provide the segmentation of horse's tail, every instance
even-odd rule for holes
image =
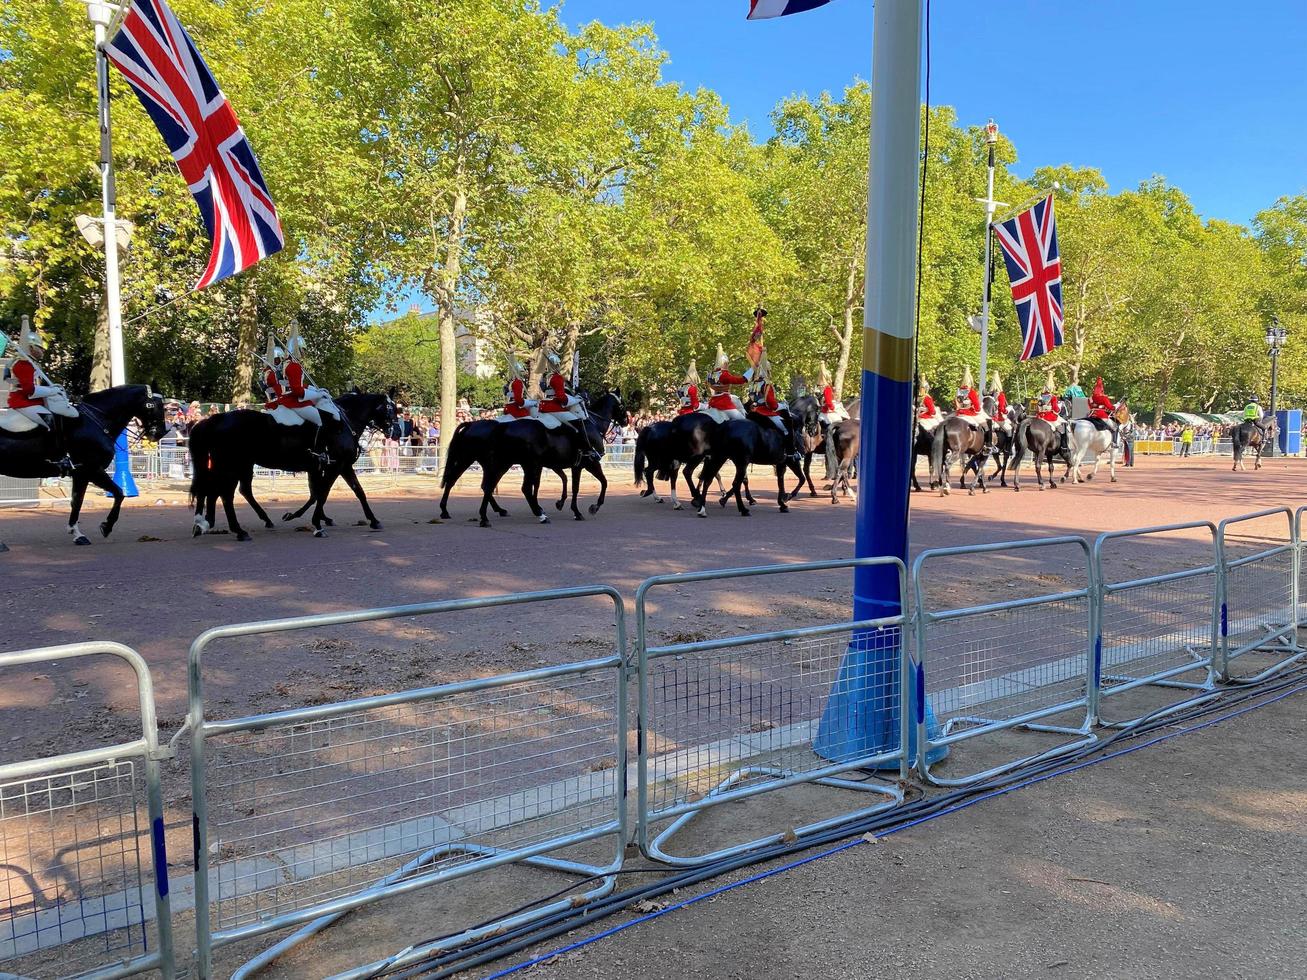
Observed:
[[[940,424],[933,435],[931,446],[930,464],[931,479],[942,487],[945,481],[943,470],[946,440],[946,428],[945,424]]]
[[[450,488],[463,470],[453,464],[459,461],[464,448],[460,437],[466,428],[472,424],[472,419],[458,424],[453,433],[441,467],[441,483],[442,489]]]
[[[192,477],[189,490],[190,502],[195,506],[202,506],[205,500],[211,463],[211,452],[208,443],[208,433],[204,425],[200,424],[193,429],[189,438],[188,445],[192,467]]]
[[[634,477],[634,485],[638,486],[643,482],[646,459],[646,447],[648,436],[648,427],[638,433],[636,442],[633,461]]]
[[[1030,417],[1022,419],[1019,423],[1014,438],[1012,457],[1012,467],[1018,470],[1023,461],[1027,446],[1027,442],[1030,425]]]

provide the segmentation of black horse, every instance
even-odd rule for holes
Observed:
[[[1026,455],[1030,453],[1033,457],[1039,489],[1044,489],[1042,466],[1047,463],[1050,488],[1056,488],[1053,470],[1055,457],[1064,460],[1069,473],[1071,463],[1067,440],[1061,433],[1066,431],[1055,429],[1052,424],[1037,416],[1030,416],[1021,420],[1014,437],[1014,445],[1011,465],[1014,490],[1020,491],[1019,472]]]
[[[369,427],[383,433],[388,432],[397,420],[397,412],[392,398],[387,395],[370,395],[359,392],[355,389],[334,400],[341,409],[347,425],[351,416],[364,415],[367,420],[362,428],[351,431],[354,443],[354,459],[340,466],[334,459],[322,477],[321,496],[314,496],[311,482],[309,499],[297,511],[283,513],[282,520],[287,522],[300,518],[316,503],[313,519],[315,526],[334,526],[334,521],[325,515],[323,507],[336,480],[341,477],[353,491],[362,508],[369,527],[373,530],[382,530],[382,525],[372,511],[353,465],[360,455],[362,439]],[[256,511],[262,513],[261,509],[247,490],[249,482],[242,480],[241,493]],[[374,400],[380,404],[363,405],[355,412],[354,403],[358,399]]]
[[[918,422],[914,422],[912,442],[911,485],[913,490],[921,493],[922,489],[916,474],[918,459],[925,457],[930,468],[935,429],[925,430]],[[936,485],[931,471],[929,485],[931,489],[935,489]]]
[[[820,452],[825,455],[827,430],[821,419],[821,403],[811,394],[793,395],[788,403],[795,439],[796,448],[802,458],[802,469],[799,487],[796,492],[806,483],[811,497],[818,495],[810,474],[810,470],[814,454]],[[827,479],[831,479],[834,475],[828,472]]]
[[[509,423],[502,423],[494,419],[479,419],[460,423],[455,430],[442,465],[441,481],[443,490],[439,505],[441,519],[448,520],[452,519],[447,507],[450,494],[460,477],[474,465],[480,465],[483,469],[492,452],[494,443],[502,427]],[[563,468],[550,468],[562,480],[562,494],[555,504],[557,511],[565,506],[568,494],[568,480]],[[492,494],[489,501],[490,507],[500,517],[507,517],[509,512],[501,507]]]
[[[698,493],[693,478],[694,470],[705,461],[711,442],[711,435],[719,423],[705,413],[696,411],[680,415],[671,420],[652,423],[644,428],[637,437],[633,462],[635,486],[644,485],[640,497],[654,496],[659,503],[654,484],[655,479],[669,481],[673,509],[680,510],[682,506],[676,495],[677,470],[683,467],[682,477],[691,495],[692,506],[699,507]],[[754,503],[745,480],[744,493],[750,504]],[[719,473],[717,479],[721,496],[726,497]]]
[[[233,504],[237,487],[267,529],[275,526],[251,492],[254,467],[309,474],[311,501],[318,503],[313,518],[315,536],[325,536],[323,506],[333,481],[357,460],[359,436],[368,426],[382,428],[394,422],[395,407],[388,395],[345,395],[337,403],[343,418],[339,421],[325,415],[320,437],[312,424],[291,426],[280,424],[267,412],[243,409],[218,414],[200,421],[191,432],[189,443],[193,472],[190,493],[195,506],[193,535],[198,537],[213,528],[217,501],[221,498],[229,528],[239,542],[253,540],[238,522]]]
[[[607,485],[600,458],[585,453],[589,447],[597,447],[602,457],[605,435],[613,423],[626,424],[629,416],[622,402],[619,388],[600,396],[588,410],[584,441],[574,423],[565,422],[556,428],[547,428],[540,420],[528,418],[506,423],[495,423],[499,430],[491,439],[488,458],[483,460],[482,503],[479,511],[480,527],[490,527],[487,511],[498,483],[512,466],[519,465],[523,472],[522,492],[533,515],[543,524],[550,520],[538,503],[539,481],[544,468],[555,470],[567,467],[572,471],[571,509],[575,520],[585,520],[577,505],[581,470],[585,470],[595,476],[601,486],[598,500],[588,508],[590,515],[596,514],[605,502]]]
[[[1262,468],[1261,459],[1263,452],[1275,437],[1276,431],[1276,421],[1273,417],[1262,421],[1246,419],[1232,431],[1233,466],[1232,471],[1247,471],[1243,460],[1244,452],[1250,449],[1255,451],[1255,470]]]
[[[734,496],[741,516],[750,516],[750,511],[744,504],[741,492],[750,464],[769,465],[775,469],[778,487],[777,499],[780,512],[788,512],[784,476],[787,466],[802,483],[802,472],[794,458],[787,453],[787,437],[770,417],[751,412],[746,420],[729,420],[713,430],[707,463],[701,472],[696,506],[699,517],[707,517],[705,504],[708,485],[728,461],[734,463],[736,471],[731,490],[719,501],[724,508],[730,496]]]
[[[993,419],[993,451],[991,455],[996,468],[989,478],[999,477],[1000,487],[1007,487],[1006,474],[1014,450],[1016,431],[1025,414],[1019,406],[1009,404],[1006,414],[999,414],[997,400],[992,396],[985,396],[983,403],[984,410]]]
[[[51,461],[66,452],[73,462],[71,503],[68,527],[76,545],[90,545],[90,540],[77,526],[88,483],[112,494],[113,503],[109,514],[100,525],[101,534],[107,538],[117,522],[124,497],[123,491],[105,472],[113,463],[116,441],[132,418],[139,420],[145,437],[158,441],[165,431],[163,398],[144,385],[123,385],[87,395],[78,406],[79,415],[76,419],[60,417],[55,424],[62,427],[62,445],[57,445],[54,432],[43,427],[25,433],[16,433],[0,430],[0,474],[20,478],[44,478],[61,476],[60,468]]]

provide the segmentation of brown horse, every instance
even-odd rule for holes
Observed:
[[[1261,459],[1264,449],[1274,440],[1276,433],[1276,420],[1272,417],[1261,422],[1250,419],[1244,420],[1232,433],[1233,462],[1232,471],[1246,471],[1243,458],[1245,450],[1255,450],[1255,470],[1262,468]]]
[[[931,479],[938,483],[941,497],[949,494],[949,456],[964,459],[963,480],[968,469],[974,469],[975,478],[965,487],[972,496],[978,482],[983,494],[987,492],[982,465],[976,465],[977,461],[983,462],[988,453],[984,429],[975,426],[955,414],[946,419],[935,431],[931,452]]]
[[[860,446],[860,421],[856,419],[847,419],[834,424],[830,430],[830,438],[833,446],[836,466],[830,490],[832,505],[838,502],[837,495],[841,490],[846,497],[851,497],[856,503],[857,496],[850,488],[850,474],[857,462]]]

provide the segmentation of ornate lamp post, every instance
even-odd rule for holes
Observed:
[[[1277,316],[1272,316],[1270,324],[1266,328],[1265,339],[1272,365],[1272,372],[1270,402],[1270,409],[1272,417],[1276,416],[1278,391],[1278,357],[1287,340],[1287,330],[1280,324]],[[1276,439],[1268,448],[1270,456],[1276,455]]]

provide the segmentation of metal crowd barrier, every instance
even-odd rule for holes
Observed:
[[[1194,522],[1101,534],[1093,546],[1094,579],[1097,585],[1095,654],[1098,701],[1097,723],[1112,726],[1128,725],[1145,716],[1108,719],[1104,708],[1110,698],[1145,686],[1186,692],[1166,713],[1176,710],[1215,690],[1218,651],[1220,574],[1216,525],[1209,522]],[[1171,571],[1144,577],[1122,579],[1113,575],[1113,554],[1123,548],[1147,542],[1155,555],[1161,535],[1202,530],[1209,538],[1209,552],[1202,561],[1166,561]],[[1203,678],[1182,679],[1199,671]]]
[[[446,938],[427,941],[384,962],[395,967],[612,892],[628,838],[625,813],[626,749],[625,615],[622,597],[612,588],[597,586],[392,607],[219,627],[199,635],[190,648],[190,729],[195,837],[198,976],[212,977],[214,948],[298,924],[306,926],[237,971],[242,977],[351,911],[384,898],[516,862],[580,876],[595,883],[587,890]],[[206,652],[219,640],[436,614],[589,598],[612,600],[614,653],[599,659],[334,703],[219,721],[206,719],[201,669]],[[555,851],[611,837],[611,857],[601,865],[562,858]],[[380,964],[369,964],[346,976],[372,976]]]
[[[1218,526],[1217,541],[1221,567],[1221,656],[1220,673],[1223,680],[1234,683],[1255,683],[1302,659],[1307,653],[1297,642],[1298,625],[1299,526],[1291,509],[1283,506],[1223,520]],[[1281,518],[1285,521],[1283,536],[1277,531],[1270,546],[1236,558],[1231,553],[1230,539],[1256,522]],[[1232,664],[1236,659],[1253,652],[1282,657],[1277,662],[1251,675],[1233,673]]]
[[[935,785],[964,786],[1035,761],[1059,755],[1098,740],[1091,727],[1096,712],[1093,643],[1094,606],[1093,565],[1089,544],[1082,538],[1071,536],[936,549],[923,552],[914,564],[917,688],[915,696],[919,776]],[[1058,548],[1080,550],[1086,571],[1084,585],[1068,591],[957,608],[932,608],[924,591],[925,571],[932,563],[994,553]],[[1011,750],[995,749],[1005,759],[971,775],[946,776],[933,773],[931,759],[957,743],[1018,728],[1070,737],[1051,749],[1010,759]],[[1044,724],[1039,720],[1071,712],[1084,713],[1079,725]]]
[[[41,479],[25,479],[0,476],[0,506],[11,505],[28,505],[40,503],[40,491],[42,483]]]
[[[49,757],[0,765],[0,922],[0,970],[4,976],[49,974],[52,956],[59,974],[106,979],[158,970],[165,979],[173,977],[172,928],[153,690],[149,668],[137,652],[114,642],[87,642],[0,654],[0,668],[50,664],[97,656],[118,658],[134,671],[141,728],[139,739]],[[158,945],[148,948],[151,920]],[[146,820],[141,822],[143,788]]]
[[[898,706],[909,672],[903,615],[664,644],[651,642],[650,594],[661,588],[707,582],[716,584],[758,577],[880,566],[897,572],[902,610],[906,591],[906,569],[897,559],[879,558],[807,563],[656,576],[641,583],[635,596],[639,683],[638,842],[645,856],[675,866],[695,866],[792,837],[799,837],[897,805],[904,798],[901,785],[839,777],[854,769],[893,768],[902,780],[908,776],[908,720]],[[692,857],[667,851],[669,840],[706,808],[803,783],[814,783],[878,795],[882,801],[833,817]],[[859,727],[872,718],[889,719],[880,731],[864,732]],[[671,820],[670,825],[655,834],[655,825]]]

